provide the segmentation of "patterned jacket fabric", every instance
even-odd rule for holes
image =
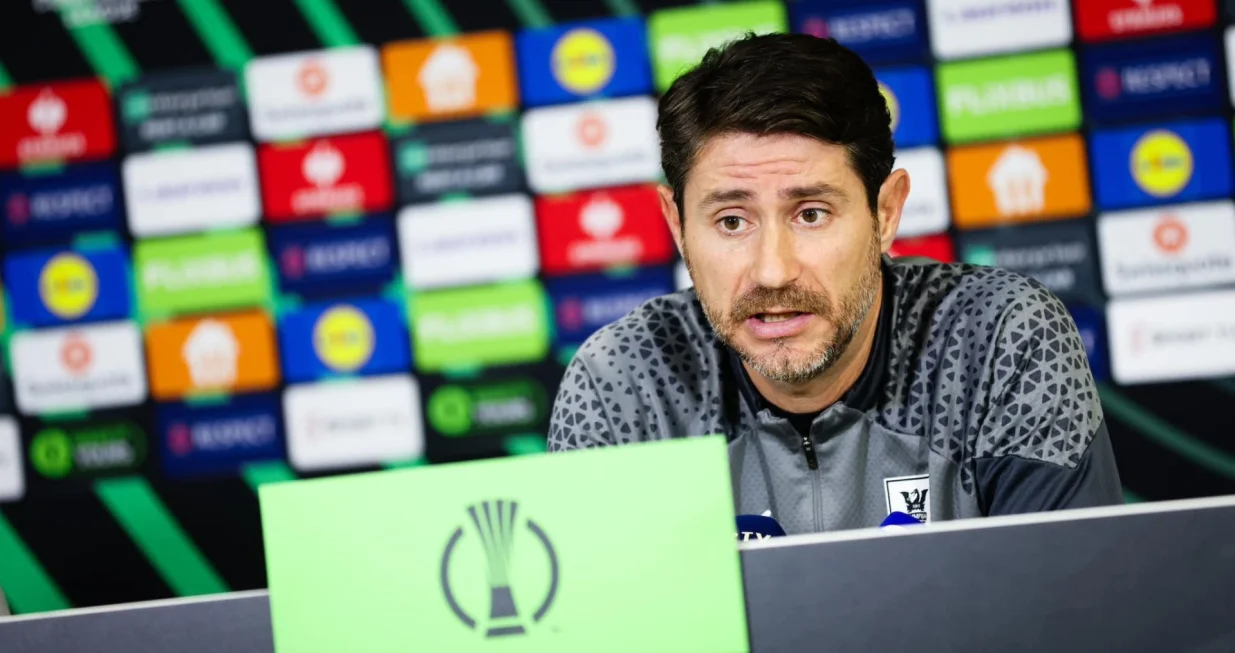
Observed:
[[[1078,331],[1064,305],[1036,281],[1000,269],[884,257],[884,295],[872,351],[861,377],[840,400],[820,413],[812,422],[808,441],[758,395],[737,356],[715,337],[692,288],[651,300],[596,333],[577,351],[565,374],[555,402],[549,436],[550,452],[663,439],[721,434],[727,438],[737,514],[771,514],[791,534],[878,526],[890,512],[899,511],[930,521],[1122,503],[1120,483],[1097,392]]]

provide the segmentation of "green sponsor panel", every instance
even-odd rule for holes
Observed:
[[[420,372],[437,372],[453,369],[536,361],[545,358],[549,348],[549,320],[543,288],[535,280],[514,283],[417,293],[409,301],[415,364]]]
[[[997,262],[997,258],[995,248],[987,245],[976,245],[964,248],[962,255],[963,261],[971,264],[992,267],[996,266]]]
[[[785,32],[788,27],[785,6],[778,0],[724,4],[713,4],[664,10],[654,13],[649,20],[649,39],[652,52],[653,69],[657,92],[664,92],[682,72],[697,65],[709,49],[741,37],[749,31],[759,34]]]
[[[688,651],[696,653],[748,651],[748,637],[725,440],[714,436],[548,455],[498,459],[262,485],[259,490],[275,644],[279,653],[398,652],[414,650],[575,652]]]
[[[69,478],[105,476],[139,471],[147,459],[149,447],[145,431],[134,422],[122,421],[82,424],[70,424],[42,429],[32,438],[28,449],[31,466],[37,474],[47,479],[56,480]]]
[[[1081,124],[1082,118],[1074,56],[1069,50],[1053,50],[1038,53],[973,61],[940,64],[937,74],[943,135],[948,142],[955,143],[1041,133],[1076,130]]]
[[[453,384],[443,386],[434,391],[427,401],[427,418],[432,429],[447,437],[467,437],[537,430],[547,417],[550,405],[548,397],[542,384],[533,378]]]
[[[134,262],[139,306],[146,317],[247,307],[266,304],[271,298],[271,278],[265,255],[264,237],[257,228],[181,237],[138,241],[134,247]]]

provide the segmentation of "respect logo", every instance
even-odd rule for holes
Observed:
[[[139,241],[135,246],[135,262],[138,300],[141,310],[147,314],[171,314],[194,311],[207,311],[264,304],[270,298],[271,286],[262,233],[254,228],[241,231],[154,240]]]
[[[1067,49],[977,61],[941,64],[938,69],[938,83],[941,99],[943,135],[950,142],[955,143],[991,138],[1077,129],[1081,122],[1081,110],[1073,55]]]
[[[543,288],[534,280],[453,290],[417,293],[411,300],[412,336],[417,370],[434,372],[452,368],[510,364],[540,360],[547,354],[549,347],[549,327],[546,298]]]

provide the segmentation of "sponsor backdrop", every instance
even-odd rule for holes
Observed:
[[[1130,502],[1235,492],[1235,453],[1225,406],[1235,400],[1235,205],[1232,201],[1232,4],[1207,0],[816,0],[701,3],[685,0],[473,0],[464,12],[441,0],[65,0],[7,0],[0,5],[0,370],[0,583],[19,612],[257,588],[265,583],[255,487],[284,479],[542,452],[549,408],[566,360],[587,336],[644,300],[690,284],[657,211],[656,95],[708,48],[748,29],[830,35],[856,49],[874,65],[895,121],[898,160],[914,181],[896,253],[1004,267],[1038,278],[1069,304],[1089,350]]]

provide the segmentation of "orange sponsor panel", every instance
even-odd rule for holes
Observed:
[[[158,400],[175,400],[197,394],[262,391],[273,388],[279,381],[279,367],[275,347],[274,328],[268,316],[258,311],[222,315],[214,315],[178,320],[149,327],[146,335],[151,395]]]
[[[1078,134],[996,143],[951,149],[946,156],[955,225],[963,229],[1075,217],[1088,213],[1092,209],[1084,142]]]
[[[507,32],[491,31],[444,39],[424,39],[392,43],[383,48],[382,56],[386,79],[390,118],[394,121],[427,121],[480,115],[491,112],[516,109],[519,100],[512,39]]]

